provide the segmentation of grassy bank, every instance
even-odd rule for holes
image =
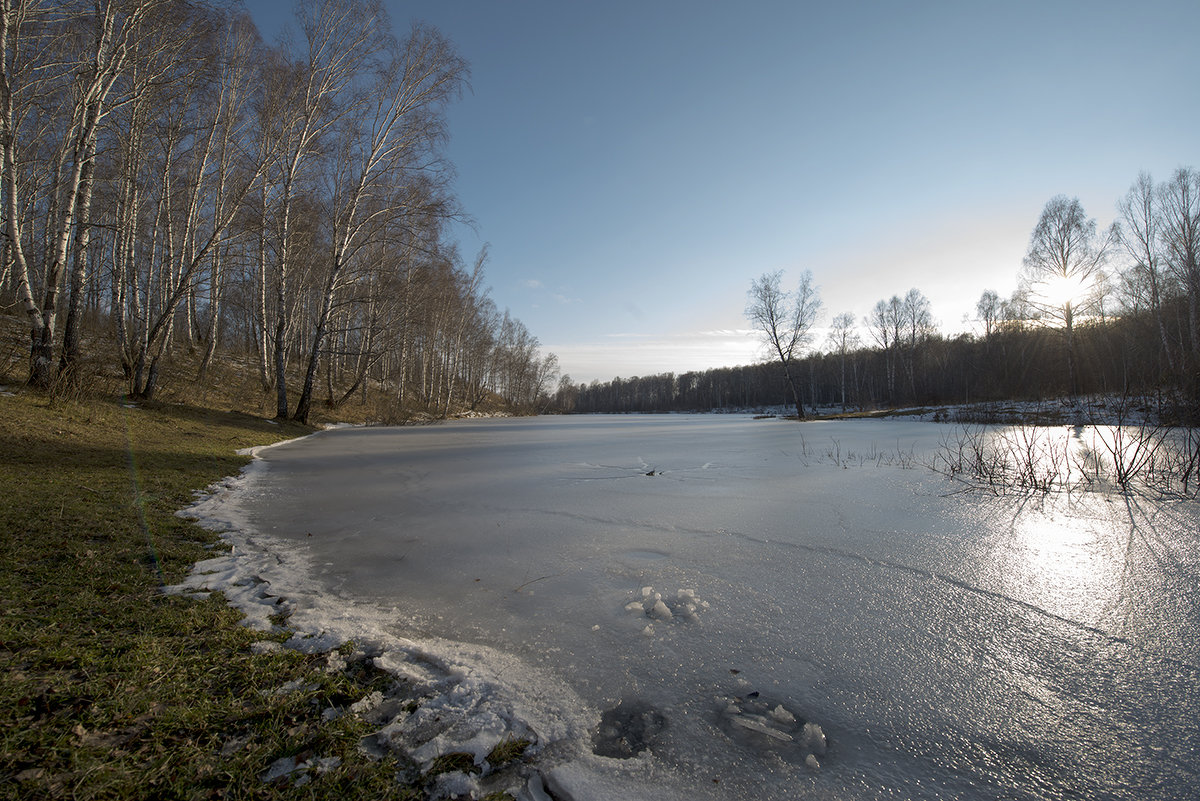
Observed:
[[[209,555],[216,537],[175,516],[199,488],[239,471],[246,461],[235,450],[307,433],[303,427],[275,425],[257,417],[168,404],[129,408],[113,399],[53,403],[41,394],[0,395],[0,721],[0,798],[418,798],[422,790],[398,784],[395,760],[372,761],[357,751],[367,726],[351,714],[326,721],[326,709],[344,707],[391,681],[361,662],[345,671],[326,672],[326,658],[250,647],[265,635],[246,629],[220,597],[198,601],[162,594],[161,587],[181,580],[192,563]],[[264,771],[283,758],[321,759],[320,768],[264,782]]]

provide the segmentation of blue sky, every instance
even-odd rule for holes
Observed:
[[[1077,197],[1102,227],[1113,220],[1115,203],[1143,169],[1162,181],[1178,166],[1200,166],[1200,75],[1195,62],[1200,2],[799,2],[423,0],[384,0],[397,33],[417,18],[439,27],[471,65],[471,89],[451,108],[449,156],[457,167],[456,192],[475,224],[456,231],[465,262],[489,243],[487,279],[498,307],[511,309],[577,382],[748,363],[762,353],[742,316],[751,279],[781,269],[789,286],[811,269],[826,306],[825,322],[845,310],[861,318],[879,300],[915,287],[927,296],[944,331],[961,331],[983,289],[1011,293],[1032,228],[1047,200],[1058,193]],[[246,5],[269,40],[291,16],[289,0],[247,0]]]

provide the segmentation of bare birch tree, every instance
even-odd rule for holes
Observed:
[[[904,357],[909,383],[910,396],[916,401],[917,391],[916,378],[917,372],[916,367],[921,347],[935,332],[930,301],[918,289],[912,288],[906,294],[902,302],[901,315],[903,329]]]
[[[903,322],[903,303],[898,295],[893,295],[890,299],[878,301],[864,321],[868,331],[884,355],[884,383],[886,399],[889,405],[893,405],[897,402],[896,385],[896,378],[898,355],[901,344],[901,330]]]
[[[71,82],[59,96],[63,102],[57,163],[52,165],[55,185],[51,188],[42,259],[40,305],[33,297],[19,217],[9,218],[9,242],[20,252],[18,269],[24,272],[19,299],[31,322],[31,354],[30,383],[43,388],[51,384],[57,318],[72,232],[89,226],[91,221],[77,217],[90,206],[92,164],[95,157],[98,128],[111,108],[112,92],[128,66],[134,44],[144,21],[171,0],[99,0],[91,5],[56,7],[57,18],[43,14],[36,22],[28,11],[46,11],[43,5],[10,0],[0,7],[0,45],[15,55],[23,49],[20,38],[29,25],[47,24],[56,44],[56,55],[65,62],[59,72]],[[0,133],[4,140],[10,214],[19,213],[17,201],[20,194],[15,167],[15,155],[21,133],[11,112],[16,104],[13,95],[18,85],[28,88],[31,84],[14,81],[15,63],[6,52],[2,60],[8,65],[0,79]]]
[[[1129,270],[1133,275],[1136,284],[1145,288],[1145,301],[1153,318],[1161,350],[1170,371],[1174,372],[1175,360],[1163,314],[1165,279],[1161,255],[1163,237],[1161,216],[1158,206],[1155,186],[1150,174],[1142,172],[1125,196],[1118,201],[1119,224],[1117,230],[1119,243],[1131,262]]]
[[[1184,288],[1187,301],[1190,349],[1187,353],[1186,367],[1194,383],[1200,383],[1200,172],[1192,168],[1181,168],[1157,190],[1157,202],[1161,223],[1161,232],[1166,266]],[[1192,392],[1200,396],[1200,386],[1193,386]]]
[[[976,319],[984,325],[984,341],[990,341],[997,329],[1001,318],[1002,310],[1002,300],[994,290],[989,289],[982,292],[980,297],[976,304]]]
[[[273,344],[277,419],[288,417],[287,375],[288,347],[292,326],[291,311],[296,252],[295,221],[304,172],[317,154],[321,139],[337,125],[346,99],[339,96],[349,87],[366,59],[373,55],[377,35],[371,22],[380,18],[378,2],[369,4],[335,0],[321,0],[301,7],[301,26],[304,37],[304,53],[295,63],[283,64],[273,72],[269,88],[273,100],[262,124],[273,126],[280,143],[273,177],[279,187],[275,212],[274,309]]]
[[[1079,200],[1060,195],[1049,200],[1033,232],[1024,261],[1023,285],[1027,303],[1041,315],[1041,319],[1061,331],[1064,341],[1069,392],[1076,396],[1080,390],[1077,345],[1075,331],[1077,318],[1095,308],[1097,300],[1095,285],[1107,254],[1110,238],[1097,236],[1095,220],[1087,217]]]
[[[288,414],[289,379],[303,379],[294,417],[308,419],[321,366],[331,405],[372,384],[390,389],[398,403],[421,402],[435,415],[497,396],[514,407],[533,409],[551,396],[556,364],[519,320],[498,313],[482,283],[482,262],[467,270],[446,238],[446,220],[459,214],[443,158],[445,107],[465,81],[466,65],[437,31],[418,24],[400,44],[391,38],[385,14],[376,0],[324,0],[300,6],[300,44],[264,48],[249,18],[204,0],[0,0],[0,219],[3,225],[0,286],[30,320],[30,382],[42,386],[77,373],[86,356],[85,324],[110,326],[130,395],[149,399],[159,386],[160,365],[181,354],[196,355],[201,380],[227,339],[257,356],[264,393],[273,391],[277,417]],[[65,317],[60,348],[55,331]]]
[[[745,314],[762,336],[766,346],[779,358],[799,419],[806,417],[794,372],[794,364],[809,342],[812,327],[816,323],[822,305],[817,289],[813,284],[811,271],[804,271],[796,291],[788,292],[781,289],[782,271],[764,274],[752,282]]]
[[[244,113],[251,84],[236,57],[246,53],[247,43],[243,36],[220,37],[210,44],[231,49],[192,66],[181,78],[183,85],[174,102],[182,105],[190,131],[161,151],[165,154],[164,175],[172,174],[172,152],[177,148],[186,148],[178,164],[181,187],[161,198],[167,209],[159,296],[151,313],[138,322],[141,335],[132,358],[133,370],[131,392],[134,397],[151,398],[156,390],[159,360],[163,354],[178,310],[193,291],[203,269],[220,270],[216,260],[223,245],[234,235],[233,224],[266,168],[266,158],[239,147],[249,127]],[[171,212],[172,194],[177,195],[178,208]]]
[[[438,172],[436,147],[444,138],[443,106],[459,91],[466,66],[447,41],[433,28],[416,25],[402,47],[390,41],[373,44],[367,39],[349,41],[347,45],[363,50],[374,47],[383,51],[374,81],[354,90],[351,105],[342,112],[330,181],[332,235],[326,275],[303,384],[294,419],[306,423],[310,410],[313,387],[329,320],[346,269],[369,240],[371,230],[380,227],[386,217],[427,220],[430,207],[447,205],[436,192],[423,190],[430,176]],[[353,25],[352,31],[373,30],[356,13],[340,17],[341,23]],[[422,214],[416,214],[414,207],[423,204]]]
[[[841,409],[843,414],[847,409],[846,374],[847,361],[852,352],[860,346],[860,339],[855,329],[856,323],[854,314],[850,312],[844,312],[835,316],[832,321],[828,336],[828,341],[832,352],[838,356],[840,371],[840,378],[839,385],[840,389]]]

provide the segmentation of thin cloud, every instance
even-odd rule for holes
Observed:
[[[742,338],[750,336],[757,336],[758,332],[754,329],[714,329],[697,332],[697,336],[727,338]]]
[[[718,329],[663,333],[649,333],[622,331],[605,334],[601,342],[565,344],[548,343],[544,348],[558,355],[564,374],[571,375],[573,381],[609,380],[616,376],[650,375],[671,372],[677,374],[739,364],[749,364],[760,360],[759,344],[753,331],[740,329]]]
[[[579,298],[574,298],[560,291],[551,292],[545,283],[537,279],[526,279],[521,282],[521,286],[534,292],[547,294],[550,300],[559,305],[568,305],[582,302]],[[540,304],[535,304],[534,308],[539,308]]]

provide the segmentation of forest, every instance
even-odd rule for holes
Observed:
[[[557,362],[519,320],[495,307],[484,281],[486,248],[473,258],[461,255],[447,233],[452,222],[469,220],[452,192],[453,166],[445,160],[446,109],[466,87],[469,66],[442,33],[421,23],[395,35],[379,3],[368,0],[325,0],[297,5],[296,36],[266,44],[250,18],[234,6],[190,0],[1,0],[0,5],[0,125],[3,249],[0,255],[0,307],[20,315],[29,333],[28,382],[41,390],[83,384],[94,374],[119,370],[129,398],[151,400],[162,385],[164,363],[183,353],[193,358],[196,382],[203,385],[216,358],[249,359],[278,418],[307,422],[317,396],[334,408],[370,385],[398,407],[413,406],[441,415],[488,401],[514,410],[531,409],[557,379]]]
[[[1157,183],[1147,174],[1140,175],[1116,205],[1116,222],[1101,231],[1076,198],[1052,197],[1037,222],[1011,298],[984,289],[976,305],[974,331],[948,336],[938,331],[931,304],[919,289],[878,301],[863,319],[840,312],[823,328],[824,338],[815,342],[820,298],[808,272],[793,293],[780,289],[780,273],[766,274],[752,285],[746,314],[763,335],[773,358],[760,364],[559,387],[558,406],[578,412],[700,411],[775,406],[820,407],[843,411],[1011,400],[1041,401],[1100,394],[1149,400],[1163,418],[1195,426],[1200,411],[1200,171],[1180,167],[1168,180]]]

